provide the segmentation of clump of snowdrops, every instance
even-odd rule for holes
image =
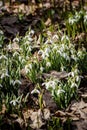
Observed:
[[[76,66],[75,66],[69,74],[68,72],[68,76],[67,79],[63,80],[55,79],[57,78],[47,80],[47,81],[42,84],[43,85],[45,85],[46,89],[50,91],[54,100],[55,100],[59,108],[66,108],[70,102],[73,97],[77,98],[76,97],[77,93],[77,90],[80,84],[81,78],[79,75],[79,72]]]
[[[75,13],[70,13],[67,21],[66,22],[67,31],[69,36],[70,36],[74,39],[76,35],[80,33],[81,32],[85,32],[83,31],[87,32],[87,11],[83,10],[79,10],[81,11],[75,11]]]
[[[60,108],[67,107],[73,97],[76,97],[76,93],[79,86],[80,85],[81,77],[80,75],[84,72],[87,72],[87,68],[86,66],[87,62],[86,57],[87,59],[87,53],[85,48],[75,49],[75,45],[71,44],[70,38],[65,34],[64,33],[61,37],[57,35],[55,35],[52,37],[47,37],[46,41],[40,44],[42,45],[40,50],[38,51],[37,55],[38,57],[32,57],[33,59],[25,65],[25,68],[27,76],[29,77],[31,81],[35,83],[38,82],[40,83],[38,79],[38,75],[40,75],[40,76],[44,73],[48,73],[52,70],[55,70],[59,72],[61,71],[65,71],[70,74],[69,75],[68,78],[64,81],[63,81],[56,79],[47,79],[46,82],[43,83],[46,87],[51,93],[54,99]],[[55,36],[57,40],[55,42],[54,38]],[[40,60],[38,59],[39,56]],[[83,64],[84,61],[84,66]]]
[[[2,46],[4,42],[4,33],[1,33],[0,38],[1,39],[0,42],[0,102],[2,105],[3,99],[6,106],[8,106],[8,110],[9,109],[11,108],[9,106],[13,105],[13,107],[16,106],[16,107],[20,106],[20,105],[22,101],[22,100],[18,100],[21,98],[22,99],[22,98],[19,94],[18,96],[18,91],[19,87],[22,83],[21,82],[21,69],[23,69],[26,63],[29,59],[29,57],[31,54],[31,49],[32,51],[31,45],[33,41],[32,38],[33,34],[34,36],[34,31],[30,30],[26,33],[25,37],[22,38],[18,36],[11,41],[6,45],[2,48]],[[25,103],[27,99],[25,98],[23,101]]]
[[[1,49],[0,54],[0,63],[1,61],[0,67],[1,71],[0,72],[0,99],[1,104],[3,98],[9,105],[19,107],[22,101],[26,101],[21,99],[24,96],[19,96],[18,94],[18,90],[21,84],[21,70],[24,69],[25,71],[26,76],[31,80],[31,82],[40,84],[40,87],[42,82],[43,82],[46,87],[51,93],[53,97],[57,104],[59,104],[60,108],[65,107],[68,105],[71,99],[75,94],[77,90],[81,80],[79,75],[84,72],[87,72],[87,68],[86,66],[87,62],[86,57],[87,59],[87,53],[85,49],[80,49],[76,50],[74,45],[71,42],[69,37],[61,32],[60,31],[52,36],[48,35],[45,39],[43,38],[35,38],[35,35],[33,30],[29,29],[30,30],[26,33],[24,37],[21,37],[17,36],[17,37],[13,39],[14,40],[7,45],[6,45],[4,49],[0,48]],[[42,80],[42,74],[44,73],[48,73],[52,70],[61,71],[66,71],[67,73],[71,73],[66,80],[67,81],[56,80],[58,79],[48,79],[45,81]],[[34,45],[39,43],[40,45],[40,49],[34,53],[32,53],[33,47]],[[52,82],[54,82],[55,86],[50,85],[50,80],[52,80]],[[49,85],[47,88],[47,81]],[[6,96],[10,100],[5,100],[7,99]],[[61,35],[57,34],[61,33]],[[13,94],[12,98],[11,94]],[[83,64],[84,61],[84,66]]]

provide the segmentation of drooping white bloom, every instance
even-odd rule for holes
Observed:
[[[51,89],[55,89],[56,85],[57,87],[57,82],[55,81],[51,81],[47,82],[43,83],[45,84],[42,84],[46,86],[46,89],[49,89],[47,90]]]
[[[62,53],[62,57],[67,60],[70,60],[69,55],[68,57],[67,53]]]
[[[70,17],[69,20],[69,24],[72,25],[77,21],[75,19]]]
[[[76,76],[76,82],[80,81],[80,77],[78,76]]]
[[[26,65],[24,69],[26,73],[26,74],[30,72],[30,68],[29,70],[28,65]]]
[[[8,50],[11,50],[12,49],[12,45],[10,44],[7,46]]]
[[[16,80],[13,82],[13,86],[15,86],[17,84],[21,85],[21,81],[20,80]]]
[[[30,36],[33,36],[35,32],[33,31],[35,30],[30,30],[29,33]]]
[[[78,21],[80,20],[81,16],[80,14],[76,12],[75,15],[75,20]]]
[[[34,39],[30,37],[29,36],[28,41],[32,42],[33,40]]]
[[[40,71],[43,72],[44,68],[45,67],[40,67]]]
[[[22,65],[23,64],[27,61],[23,58],[22,60],[21,60]]]
[[[84,22],[87,26],[87,14],[85,15],[84,16]]]
[[[75,75],[76,74],[72,71],[71,73],[70,71],[71,76],[74,77]]]
[[[71,86],[71,88],[75,88],[74,87],[78,88],[78,85],[76,83],[72,83]]]
[[[17,37],[13,39],[13,42],[19,43],[19,37],[18,39]]]
[[[32,42],[33,41],[33,37],[32,39],[29,35],[26,35],[24,38],[25,42],[26,41]]]
[[[0,35],[3,35],[4,33],[1,29],[0,31]]]
[[[46,65],[47,67],[51,67],[51,63],[49,62],[47,62]]]
[[[44,43],[47,44],[52,44],[54,42],[50,39],[49,39]]]
[[[41,57],[43,58],[41,59],[46,59],[47,55],[48,54],[43,53]]]
[[[29,45],[31,43],[27,40],[28,41],[24,42],[24,45]]]
[[[53,42],[57,42],[59,38],[58,35],[54,35],[52,38]]]
[[[28,64],[28,66],[31,70],[32,68],[32,64],[30,64],[32,63]]]
[[[50,50],[51,52],[50,48],[46,48],[45,51],[46,54],[49,54]]]
[[[2,79],[6,77],[10,77],[10,74],[9,76],[8,72],[4,73],[2,73],[1,78]]]
[[[77,56],[73,54],[72,56],[71,54],[71,58],[76,61],[79,59],[76,57]]]
[[[0,86],[1,89],[3,87],[1,83]]]
[[[19,54],[16,50],[13,54],[13,57],[20,55]]]
[[[67,35],[63,35],[61,39],[61,41],[67,40],[68,41],[69,41],[69,37]]]
[[[40,49],[38,52],[38,56],[39,54],[41,56],[43,53],[42,49],[41,51]]]
[[[0,58],[1,61],[2,59],[7,60],[8,59],[5,55],[1,55]]]
[[[56,93],[58,94],[56,95],[61,95],[59,94],[64,93],[66,92],[62,89],[58,89]]]
[[[13,100],[9,102],[11,103],[9,104],[13,104],[11,105],[15,106],[19,103],[18,102],[17,100]]]
[[[39,90],[35,88],[35,90],[34,88],[31,92],[31,94],[37,93],[38,94],[40,94],[40,91]]]
[[[28,51],[31,52],[32,51],[32,47],[30,46],[28,46]]]

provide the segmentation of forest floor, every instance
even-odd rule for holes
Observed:
[[[29,99],[27,103],[27,107],[25,107],[22,111],[22,117],[20,117],[16,114],[12,113],[12,114],[7,113],[4,104],[2,107],[2,111],[0,112],[0,116],[2,116],[2,121],[0,120],[1,121],[0,130],[11,130],[13,129],[12,125],[14,125],[14,130],[31,130],[36,129],[36,128],[35,124],[31,123],[30,119],[35,120],[31,118],[36,118],[36,114],[41,116],[41,127],[36,130],[83,130],[87,130],[87,74],[84,74],[81,83],[78,89],[78,99],[72,99],[72,100],[66,109],[60,110],[54,101],[49,91],[43,88],[44,92],[43,97],[44,103],[45,101],[45,106],[42,112],[39,108],[37,99],[38,101],[37,95],[30,95]],[[46,32],[53,24],[54,32],[51,33],[55,33],[57,28],[57,24],[58,22],[61,29],[62,30],[66,29],[65,28],[64,19],[63,17],[65,17],[65,12],[62,16],[62,10],[61,12],[62,4],[59,9],[54,7],[49,4],[51,3],[46,3],[37,5],[35,4],[27,6],[28,5],[20,4],[16,4],[9,7],[7,2],[6,6],[1,8],[0,11],[0,29],[4,31],[5,39],[4,41],[7,45],[14,38],[18,35],[23,37],[26,33],[30,27],[34,30],[37,37],[44,32]],[[36,85],[34,84],[27,79],[25,75],[22,74],[22,80],[21,78],[22,83],[19,89],[20,93],[24,93],[25,95],[29,92],[30,94]],[[55,10],[55,12],[53,16],[51,16],[50,12],[49,14],[50,10],[53,11]],[[27,122],[28,120],[31,124],[31,128],[30,129]],[[84,46],[85,46],[87,50],[87,42],[84,42]],[[84,41],[87,34],[84,34],[83,41]],[[51,127],[48,128],[48,121],[51,126]],[[75,4],[76,7],[78,3],[78,0]],[[55,125],[59,123],[59,126]],[[76,37],[74,40],[75,40],[76,43]],[[54,122],[51,121],[55,120],[54,121]]]

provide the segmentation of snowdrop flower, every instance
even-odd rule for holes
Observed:
[[[2,79],[6,77],[10,77],[10,75],[6,72],[7,73],[3,73],[1,76],[1,80]]]
[[[77,21],[73,18],[69,18],[69,24],[72,25]]]
[[[0,30],[0,35],[3,35],[4,34],[2,30]]]
[[[47,62],[46,65],[47,67],[51,67],[51,63],[49,62]]]
[[[24,69],[26,73],[26,74],[30,72],[29,67],[28,69],[28,65],[26,65]]]
[[[56,52],[62,56],[62,51],[60,50],[56,50],[58,51]]]
[[[45,67],[40,67],[40,71],[43,72],[44,68]]]
[[[60,50],[63,51],[65,50],[65,44],[61,44]],[[62,39],[63,41],[63,36]]]
[[[59,38],[58,35],[54,35],[52,38],[53,42],[57,42]]]
[[[21,55],[20,57],[19,55],[19,61],[23,60],[22,59]]]
[[[74,77],[75,75],[76,74],[72,71],[71,73],[70,71],[71,76]]]
[[[58,45],[54,44],[52,47],[53,51],[57,51],[59,49]],[[50,49],[50,51],[51,51],[51,50]]]
[[[76,82],[80,81],[80,77],[78,76],[76,76]]]
[[[14,100],[10,101],[10,105],[11,103],[13,106],[17,106],[15,105],[19,103],[18,102],[17,100]]]
[[[40,91],[39,90],[35,88],[35,89],[31,91],[31,94],[38,93],[36,94],[40,94]]]
[[[34,40],[29,36],[28,35],[24,37],[24,40],[27,41],[32,42]]]
[[[26,60],[29,60],[29,56],[26,56]]]
[[[44,85],[46,86],[46,89],[51,89],[49,88],[54,89],[55,89],[55,88],[57,84],[55,81],[50,81],[43,84]]]
[[[21,62],[23,64],[27,61],[24,59],[22,59]]]
[[[17,37],[13,39],[13,42],[19,43],[19,37],[18,39]]]
[[[8,59],[5,55],[1,55],[0,58],[0,60],[4,59],[7,60]]]
[[[15,86],[17,84],[21,85],[21,81],[20,80],[16,80],[13,82],[13,86]]]
[[[28,64],[28,66],[31,70],[32,68],[32,64]]]
[[[67,40],[68,41],[69,41],[69,37],[65,35],[63,37],[62,35],[61,41]]]
[[[76,68],[74,71],[75,74],[78,74],[79,72],[80,71]]]
[[[64,71],[65,70],[65,66],[61,66],[61,71]]]
[[[33,41],[33,38],[29,37],[28,36],[28,41],[31,42]]]
[[[87,24],[87,13],[84,17],[84,23]]]
[[[47,31],[47,33],[49,37],[53,35],[52,34],[51,31]]]
[[[31,30],[29,33],[30,36],[33,36],[35,32],[33,31],[35,30]]]
[[[83,13],[85,12],[81,10],[79,13],[81,15],[85,14]]]
[[[19,54],[16,50],[13,54],[13,57],[20,55]]]
[[[41,57],[43,58],[41,59],[46,59],[46,57],[47,57],[45,53],[43,53]]]
[[[32,47],[30,46],[28,46],[28,51],[31,52],[32,51]]]
[[[12,45],[10,44],[7,46],[8,50],[11,50],[12,49]]]
[[[77,56],[80,57],[82,56],[82,51],[79,50],[77,53]]]
[[[31,43],[27,40],[28,41],[24,42],[24,45],[29,45]]]
[[[78,21],[79,21],[80,17],[81,17],[80,14],[76,12],[75,15],[75,20]]]
[[[40,57],[43,53],[43,51],[41,50],[40,51],[39,49],[38,54]]]
[[[68,61],[70,60],[69,55],[68,57],[67,53],[61,53],[61,56]]]
[[[75,52],[74,49],[71,49],[70,52],[72,55],[76,53]]]
[[[66,92],[62,89],[58,89],[57,93],[56,91],[57,95],[61,95],[59,94],[64,93]]]
[[[40,53],[42,53],[41,56],[44,60],[45,58],[50,56],[49,55],[50,50],[51,49],[47,48],[43,51],[38,53],[40,56]]]
[[[52,44],[54,42],[50,39],[49,39],[44,43],[47,44]]]
[[[73,54],[72,56],[71,54],[71,59],[75,60],[76,61],[79,59]]]
[[[46,48],[45,51],[46,55],[47,54],[51,51],[50,48]]]
[[[75,88],[74,87],[78,88],[78,85],[76,83],[72,83],[71,88]]]
[[[2,88],[3,87],[0,83],[0,88]]]

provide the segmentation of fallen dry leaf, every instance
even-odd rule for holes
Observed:
[[[43,108],[44,119],[46,120],[50,119],[50,110],[45,108],[44,110]]]
[[[84,108],[87,107],[87,103],[86,103],[82,100],[79,102],[77,102],[72,105],[70,109],[74,111],[76,111]]]
[[[27,127],[29,123],[30,125],[30,127],[34,129],[38,129],[42,126],[45,125],[46,122],[45,121],[49,119],[50,119],[50,110],[45,108],[45,109],[42,110],[40,109],[36,111],[32,110],[27,110],[23,112],[24,120],[25,120],[25,124]],[[44,120],[43,121],[43,119],[44,119]]]
[[[5,105],[6,104],[2,104],[2,111],[1,109],[0,114],[5,114],[5,113],[7,109]]]
[[[32,121],[31,125],[30,123],[31,128],[36,129],[38,129],[45,124],[44,123],[42,120],[42,112],[40,108],[38,111],[34,112],[31,114],[30,118]]]
[[[45,23],[46,27],[47,26],[51,25],[51,19],[49,17]]]
[[[58,110],[59,111],[56,111],[55,115],[58,117],[65,117],[66,115],[66,113],[62,111]]]

